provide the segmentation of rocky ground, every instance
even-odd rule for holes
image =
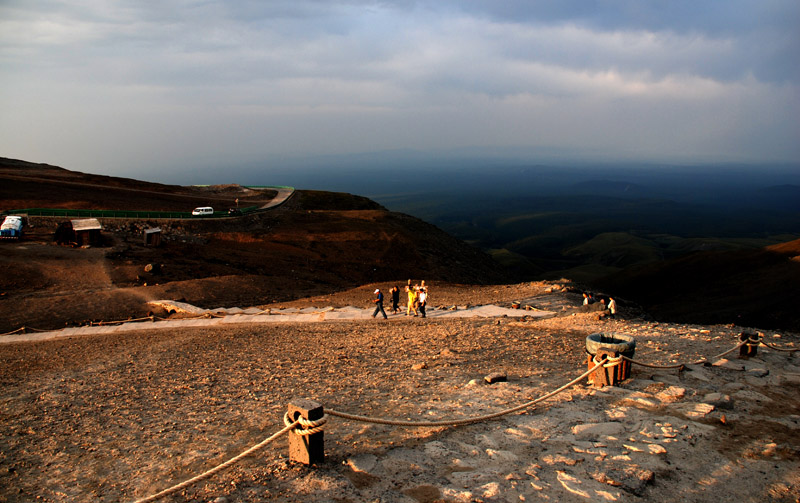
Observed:
[[[132,501],[171,486],[220,463],[279,430],[289,401],[309,397],[330,409],[385,418],[424,420],[462,419],[516,406],[556,388],[585,371],[585,336],[598,331],[620,331],[637,337],[637,359],[654,363],[689,362],[716,355],[734,346],[742,327],[680,325],[649,322],[628,311],[621,320],[598,321],[596,313],[579,313],[579,295],[543,284],[435,288],[431,296],[443,304],[530,302],[541,308],[561,309],[559,317],[544,320],[480,319],[425,320],[405,317],[391,321],[278,324],[141,332],[34,343],[0,344],[0,422],[0,501]],[[311,468],[289,462],[285,437],[232,467],[166,499],[199,502],[313,501],[450,502],[473,501],[797,501],[800,496],[800,356],[760,347],[758,357],[740,361],[734,353],[713,367],[693,366],[684,372],[633,367],[632,378],[618,386],[597,389],[582,383],[533,408],[494,420],[461,427],[411,428],[365,424],[331,417],[325,431],[326,462]],[[308,299],[305,306],[364,299],[372,285],[333,297]],[[798,347],[799,334],[767,332],[764,340],[782,347]],[[508,381],[484,385],[485,375],[503,373]]]
[[[312,398],[328,409],[395,419],[436,420],[469,418],[519,405],[561,386],[586,370],[585,336],[600,331],[617,331],[637,337],[636,358],[651,363],[690,362],[722,353],[735,345],[743,326],[655,323],[621,298],[622,317],[607,321],[580,310],[580,288],[565,282],[495,285],[494,269],[459,242],[423,222],[376,208],[373,202],[352,196],[304,191],[280,209],[243,222],[238,228],[178,229],[173,226],[160,249],[141,246],[141,230],[113,222],[106,233],[109,243],[102,248],[70,249],[52,245],[52,229],[34,225],[23,242],[3,245],[0,281],[0,333],[27,327],[50,329],[150,315],[180,317],[152,309],[147,300],[179,299],[202,307],[368,307],[374,290],[404,284],[408,276],[429,281],[432,307],[514,303],[557,313],[553,318],[394,319],[311,323],[242,324],[208,328],[149,330],[34,342],[0,342],[0,502],[132,502],[207,470],[278,431],[290,400]],[[631,378],[615,387],[596,389],[583,382],[536,406],[495,420],[457,427],[413,428],[382,426],[331,418],[325,429],[325,462],[312,468],[289,462],[285,437],[215,476],[170,496],[165,501],[232,503],[270,501],[364,502],[571,501],[800,501],[800,356],[760,347],[758,357],[740,361],[734,354],[712,366],[692,366],[683,372],[634,367]],[[73,208],[191,208],[215,198],[228,206],[235,193],[206,193],[0,160],[6,208],[49,206]],[[765,340],[781,347],[799,347],[800,333],[764,331]],[[505,374],[506,381],[483,384],[489,374]],[[150,264],[160,264],[158,275],[144,271]]]

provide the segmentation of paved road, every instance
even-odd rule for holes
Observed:
[[[163,300],[150,303],[168,309],[197,316],[196,318],[158,321],[129,322],[111,326],[87,326],[61,329],[56,331],[7,335],[0,337],[0,344],[49,340],[67,337],[116,333],[139,330],[170,329],[192,327],[204,327],[248,323],[291,323],[326,322],[361,320],[377,323],[383,323],[406,318],[404,313],[394,315],[388,313],[388,320],[372,319],[373,308],[362,309],[350,306],[339,308],[293,308],[278,310],[261,310],[257,308],[224,308],[209,310],[174,301]],[[554,316],[552,312],[544,311],[512,309],[489,305],[449,309],[428,309],[428,318],[516,317],[520,318],[524,316],[542,318]]]
[[[276,188],[277,192],[276,196],[270,201],[261,207],[261,209],[267,209],[276,207],[282,204],[292,196],[295,192],[294,188],[288,187],[283,187],[279,188]]]

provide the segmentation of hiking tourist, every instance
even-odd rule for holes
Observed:
[[[397,314],[399,310],[399,304],[400,292],[399,287],[395,284],[390,291],[391,293],[392,307],[391,307],[393,314]]]
[[[609,313],[608,317],[611,319],[615,319],[615,317],[617,310],[617,305],[615,300],[613,297],[609,297],[609,302],[608,307]]]
[[[375,310],[372,315],[373,318],[375,318],[379,312],[382,314],[384,319],[388,318],[384,310],[383,303],[384,297],[380,289],[376,289],[374,293],[376,297],[373,302],[376,304]]]
[[[417,291],[415,287],[411,285],[411,281],[409,278],[406,288],[405,287],[408,297],[407,311],[406,315],[410,316],[413,311],[413,316],[418,316],[418,312],[416,308],[416,304],[418,300],[417,295]]]
[[[423,280],[419,288],[419,297],[418,295],[419,311],[422,318],[426,318],[426,306],[428,294],[427,289],[424,284]]]

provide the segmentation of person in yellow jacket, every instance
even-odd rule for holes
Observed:
[[[406,285],[405,289],[408,295],[407,313],[406,314],[408,317],[413,311],[413,316],[418,316],[416,305],[417,301],[417,289],[411,284],[411,280],[409,278],[407,286]]]

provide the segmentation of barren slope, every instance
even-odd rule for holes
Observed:
[[[203,307],[248,306],[335,292],[374,281],[403,282],[410,277],[438,281],[485,284],[504,281],[508,278],[487,255],[418,219],[388,211],[368,199],[348,194],[298,190],[283,206],[266,212],[234,219],[214,220],[133,221],[103,218],[105,246],[98,249],[64,249],[53,244],[54,221],[31,218],[23,242],[2,242],[1,266],[15,273],[0,276],[0,333],[26,326],[42,329],[56,328],[71,324],[142,317],[153,313],[145,301],[164,298],[186,301]],[[166,186],[127,179],[82,174],[48,166],[6,160],[0,163],[0,193],[3,209],[38,206],[101,209],[187,209],[217,199],[226,207],[240,196],[240,205],[263,204],[266,194],[253,194],[237,186],[203,188]],[[143,247],[141,230],[148,225],[162,227],[164,242],[160,248]],[[145,272],[146,265],[156,265],[153,272]]]

